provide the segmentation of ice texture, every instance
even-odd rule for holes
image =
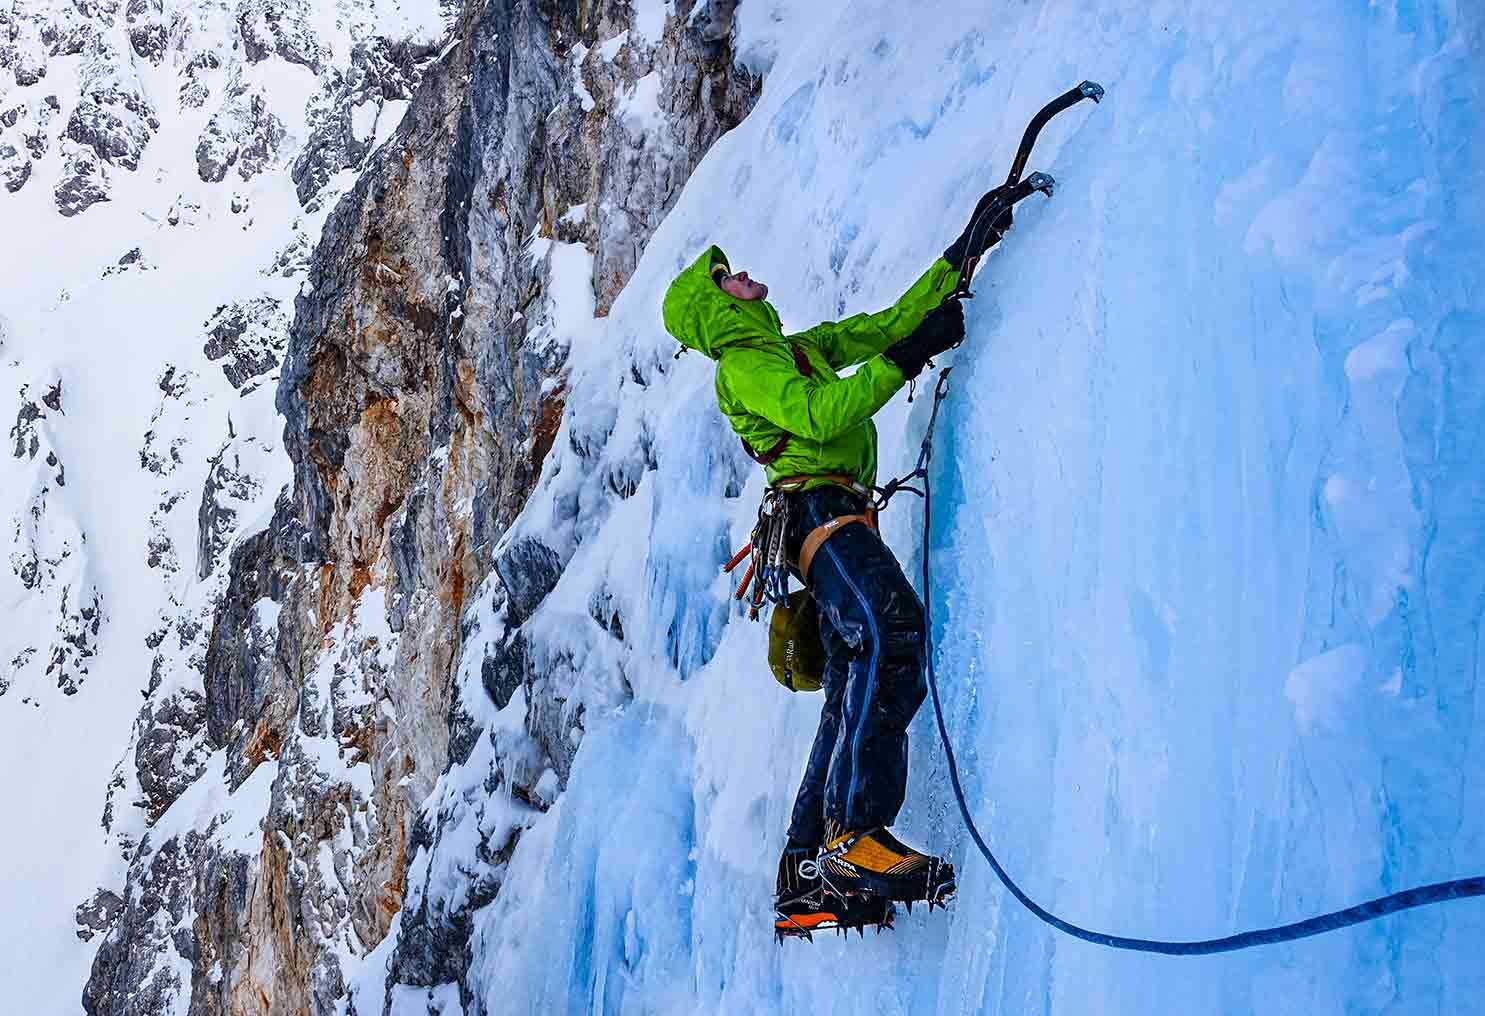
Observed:
[[[603,588],[629,638],[616,662],[634,697],[619,707],[586,670],[586,733],[562,797],[520,840],[496,900],[476,913],[471,985],[485,1012],[1450,1013],[1476,1010],[1485,988],[1485,902],[1459,902],[1294,944],[1217,958],[1179,959],[1120,954],[1055,935],[1005,895],[962,831],[927,705],[916,721],[903,838],[948,854],[963,876],[949,913],[902,915],[893,934],[775,946],[770,932],[773,873],[819,699],[782,692],[764,668],[764,628],[741,619],[715,566],[745,539],[762,482],[714,411],[712,364],[692,353],[673,365],[658,306],[668,280],[710,241],[763,281],[790,327],[886,305],[951,241],[980,193],[1003,177],[1025,121],[1043,102],[1088,76],[1109,92],[1053,121],[1029,165],[1058,177],[1055,199],[1031,198],[977,280],[966,345],[941,360],[954,368],[934,461],[933,630],[945,708],[975,816],[1010,870],[1035,898],[1076,922],[1127,935],[1197,938],[1294,920],[1399,888],[1485,871],[1485,799],[1477,677],[1485,593],[1485,280],[1482,276],[1481,11],[1467,4],[1011,5],[935,2],[905,21],[900,3],[763,0],[740,7],[739,51],[768,78],[757,110],[708,154],[607,319],[573,350],[568,416],[522,524],[570,560],[545,612]],[[881,413],[883,470],[909,469],[930,404],[921,394]],[[916,575],[921,510],[901,499],[886,516],[884,536]]]

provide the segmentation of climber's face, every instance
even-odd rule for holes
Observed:
[[[723,276],[718,280],[718,285],[723,291],[737,299],[747,301],[766,299],[769,291],[766,284],[752,280],[746,271],[743,271]]]

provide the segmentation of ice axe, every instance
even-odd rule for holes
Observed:
[[[1041,130],[1055,116],[1086,98],[1098,102],[1104,97],[1104,89],[1097,83],[1086,80],[1044,105],[1030,121],[1024,133],[1006,180],[994,193],[995,197],[976,218],[971,228],[971,236],[982,227],[989,228],[1018,203],[1037,191],[1051,197],[1055,188],[1055,180],[1047,173],[1035,172],[1022,181],[1021,176]],[[945,300],[973,298],[970,285],[979,257],[969,257],[962,264],[957,285]]]

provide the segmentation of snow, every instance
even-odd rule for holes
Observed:
[[[398,0],[388,3],[378,1],[374,6],[377,34],[393,39],[405,39],[411,44],[425,48],[437,46],[450,35],[450,23],[442,4],[425,0]],[[339,33],[332,33],[329,37],[338,39]],[[326,5],[325,9],[333,9]]]
[[[266,597],[257,601],[253,607],[253,623],[264,632],[276,632],[279,618],[282,609],[281,605]]]
[[[197,579],[197,516],[211,459],[222,453],[252,479],[248,498],[223,497],[237,516],[226,543],[265,527],[291,468],[279,445],[283,424],[273,410],[273,374],[240,394],[203,353],[204,323],[231,302],[271,296],[289,313],[301,279],[265,272],[283,250],[304,236],[312,243],[340,188],[355,182],[353,173],[340,175],[315,213],[302,213],[288,169],[309,131],[305,107],[321,85],[310,71],[277,58],[248,64],[231,7],[165,3],[164,20],[176,41],[159,67],[135,57],[116,70],[137,80],[161,122],[133,172],[109,166],[110,198],[70,220],[59,215],[51,193],[61,171],[62,133],[89,71],[86,56],[52,56],[42,81],[27,90],[0,85],[5,109],[24,99],[34,113],[45,95],[58,95],[61,107],[46,129],[51,142],[23,190],[0,193],[1,249],[0,411],[12,418],[22,385],[36,401],[59,379],[62,408],[37,422],[43,449],[35,459],[0,456],[0,600],[10,621],[0,630],[0,765],[7,774],[0,797],[11,835],[0,849],[0,988],[6,1012],[78,1014],[81,990],[101,938],[80,942],[72,911],[99,888],[122,889],[127,846],[143,836],[147,818],[129,799],[135,785],[132,722],[150,688],[155,653],[145,639],[168,630],[155,701],[201,680],[176,627],[179,618],[209,623],[226,567]],[[197,138],[218,108],[231,73],[282,119],[288,132],[277,165],[245,182],[232,173],[222,184],[202,183],[194,156]],[[174,829],[203,828],[218,814],[235,816],[216,831],[253,855],[276,765],[265,762],[229,800],[215,755],[205,774],[150,830],[156,848]],[[445,35],[437,2],[348,2],[310,6],[331,63],[345,64],[353,36],[364,39],[368,22],[383,19],[432,47]],[[75,614],[95,589],[102,605],[95,655],[75,695],[64,694],[48,667],[51,642],[63,645],[59,603]],[[45,596],[22,588],[10,555],[27,546],[68,552]],[[201,109],[181,105],[183,63],[197,53],[214,55],[224,66],[200,72],[212,95]],[[387,103],[374,115],[377,142],[390,135],[407,103]],[[114,772],[121,778],[111,832],[99,828]],[[131,53],[122,11],[106,31],[121,55]],[[273,625],[278,609],[266,600],[255,610],[259,625]],[[163,538],[172,548],[154,568],[146,560]],[[160,473],[141,468],[144,451],[159,456]],[[139,264],[120,270],[119,258],[137,247]],[[65,486],[45,460],[50,452],[65,470]],[[178,396],[162,391],[170,367]],[[34,519],[30,529],[12,532],[18,518]]]
[[[1345,373],[1352,383],[1368,380],[1388,371],[1402,371],[1406,369],[1406,351],[1408,342],[1414,335],[1416,330],[1409,319],[1400,319],[1390,323],[1383,331],[1353,348],[1345,358]]]
[[[379,109],[377,102],[366,101],[352,107],[351,114],[352,133],[358,139],[365,140],[373,135],[377,121]]]
[[[661,74],[657,70],[638,79],[631,88],[621,96],[619,104],[619,115],[625,119],[635,131],[658,128],[663,125],[664,117],[660,104],[661,88]]]
[[[151,670],[145,635],[158,627],[168,594],[198,602],[210,592],[181,581],[166,584],[144,564],[152,514],[165,489],[190,493],[168,517],[167,532],[186,563],[179,576],[193,575],[196,513],[208,460],[227,436],[229,411],[239,434],[278,437],[271,385],[240,401],[215,366],[201,358],[201,326],[221,303],[266,291],[291,299],[296,282],[252,278],[285,237],[243,229],[225,209],[226,195],[206,196],[210,224],[198,230],[151,226],[139,217],[138,208],[168,209],[183,176],[152,167],[148,156],[166,146],[157,138],[138,174],[120,174],[112,202],[89,209],[86,226],[58,222],[47,188],[35,187],[32,203],[11,202],[4,214],[16,227],[3,253],[4,299],[15,335],[5,354],[22,364],[6,371],[0,393],[10,395],[55,365],[63,381],[64,414],[50,414],[46,431],[67,473],[67,486],[51,490],[52,511],[72,520],[87,539],[74,545],[102,596],[105,619],[88,681],[74,698],[63,698],[39,657],[33,675],[0,698],[0,742],[8,771],[24,768],[33,778],[7,782],[3,800],[11,822],[29,832],[4,853],[10,885],[48,885],[48,892],[5,901],[0,937],[0,981],[22,1012],[73,1012],[97,941],[86,947],[74,935],[70,909],[112,880],[109,870],[119,863],[99,825],[109,772],[122,755]],[[140,468],[141,440],[161,402],[160,375],[167,364],[198,364],[200,384],[223,397],[169,421],[195,447],[184,451],[184,464],[165,479]],[[249,185],[255,210],[264,221],[295,200],[286,176]],[[0,649],[56,626],[55,610],[31,613],[0,639]],[[136,245],[157,271],[100,277],[101,270]],[[14,476],[25,464],[6,459],[0,518],[15,515]],[[266,487],[269,506],[289,471],[281,457],[273,457]],[[39,709],[20,708],[23,697],[45,705]],[[72,298],[52,305],[64,285]],[[7,962],[24,956],[24,968]]]
[[[539,236],[532,238],[529,249],[533,261],[548,260],[548,284],[545,298],[549,311],[543,323],[532,329],[531,338],[536,349],[545,344],[567,347],[577,338],[591,334],[594,329],[593,319],[596,302],[592,281],[593,255],[580,243],[569,244]]]
[[[399,126],[411,104],[408,100],[386,100],[382,104],[377,114],[375,136],[373,147],[379,147],[389,139]]]
[[[146,858],[174,837],[191,830],[210,830],[214,839],[228,849],[254,856],[259,852],[262,840],[261,817],[267,813],[273,784],[278,772],[278,762],[267,761],[257,766],[238,789],[230,793],[226,790],[225,750],[214,753],[207,767],[208,777],[195,782],[179,797],[151,829],[149,841],[152,850]]]
[[[668,13],[669,0],[633,0],[634,21],[632,31],[642,38],[652,43],[660,41]]]
[[[587,86],[581,69],[590,51],[583,43],[574,43],[570,57],[573,69],[572,82],[572,88],[580,103],[580,107],[585,113],[592,112],[596,107],[596,101]]]
[[[1184,8],[1031,4],[984,16],[983,4],[940,2],[903,33],[897,3],[772,1],[739,6],[739,52],[768,75],[759,107],[702,162],[607,319],[571,347],[567,418],[519,527],[572,554],[558,588],[527,626],[536,643],[572,657],[569,693],[586,704],[583,740],[566,791],[523,835],[496,902],[476,914],[472,984],[491,1011],[734,1012],[1447,1012],[1472,1010],[1485,982],[1477,957],[1485,906],[1457,903],[1300,943],[1200,961],[1117,954],[1056,936],[1004,894],[960,827],[927,705],[915,723],[904,838],[945,851],[963,875],[950,913],[902,915],[893,935],[776,947],[770,929],[773,871],[819,702],[780,691],[763,669],[764,629],[739,619],[717,566],[745,537],[762,484],[714,410],[711,364],[692,354],[673,364],[656,308],[671,277],[710,241],[766,282],[786,323],[799,327],[891,301],[955,234],[981,191],[999,181],[1029,114],[1085,75],[1108,87],[1108,100],[1066,113],[1046,130],[1031,165],[1059,178],[1056,198],[1030,200],[978,279],[934,458],[934,636],[948,722],[980,828],[1032,895],[1077,922],[1120,933],[1185,939],[1290,921],[1408,885],[1478,873],[1485,864],[1485,773],[1479,766],[1480,699],[1475,694],[1485,545],[1485,375],[1476,349],[1485,291],[1473,248],[1485,222],[1479,198],[1479,15],[1385,4]],[[899,398],[880,416],[884,472],[910,465],[929,406]],[[916,576],[920,509],[899,501],[885,519],[885,537]],[[623,615],[627,641],[616,649],[584,612],[600,593]],[[635,699],[615,708],[619,674]]]
[[[616,59],[620,52],[630,41],[630,30],[625,30],[598,46],[596,51],[600,59],[606,62],[612,62]]]
[[[1318,726],[1336,726],[1350,691],[1357,685],[1367,662],[1367,654],[1360,646],[1350,645],[1330,650],[1306,661],[1291,671],[1285,683],[1285,695],[1293,704],[1296,723],[1302,732],[1309,733]]]
[[[445,984],[429,988],[413,988],[399,985],[393,989],[391,998],[394,1011],[415,1011],[432,1016],[465,1016],[457,984]]]

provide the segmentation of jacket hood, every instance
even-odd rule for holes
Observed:
[[[740,301],[720,289],[712,275],[715,266],[730,272],[730,265],[724,252],[714,244],[673,280],[664,298],[663,319],[668,332],[688,348],[697,350],[716,360],[725,346],[745,339],[783,338],[779,315],[767,301]]]

